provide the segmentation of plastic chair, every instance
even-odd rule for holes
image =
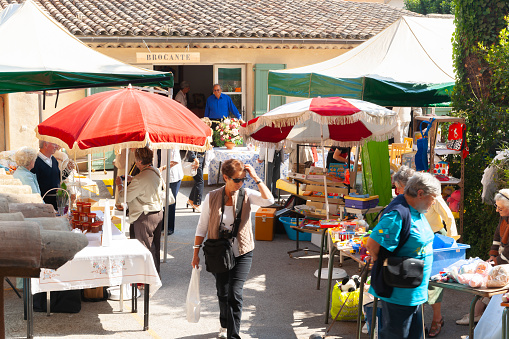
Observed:
[[[398,167],[398,169],[401,165],[401,156],[402,154],[407,152],[408,151],[406,143],[393,143],[392,145],[391,143],[390,154],[390,163]]]
[[[403,142],[407,144],[407,148],[411,150],[413,149],[413,138],[405,137]]]

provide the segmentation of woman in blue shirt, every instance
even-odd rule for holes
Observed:
[[[32,189],[32,193],[36,193],[41,194],[39,186],[36,175],[30,171],[34,166],[37,155],[38,154],[36,150],[25,146],[19,149],[15,154],[15,160],[18,166],[16,170],[13,175],[13,177],[21,181],[23,185],[29,185]]]
[[[433,250],[432,246],[434,235],[424,214],[432,205],[436,196],[441,194],[440,182],[430,174],[417,172],[408,182],[404,191],[404,195],[398,197],[388,206],[387,211],[374,229],[367,243],[367,248],[373,261],[377,260],[381,245],[392,253],[398,246],[402,227],[407,218],[410,218],[410,234],[408,239],[395,255],[401,257],[410,257],[424,260],[424,267],[422,283],[417,288],[400,288],[394,287],[390,297],[380,297],[371,285],[369,292],[380,299],[382,307],[382,328],[379,334],[379,339],[420,339],[422,335],[422,315],[420,305],[427,301],[428,295],[427,291],[433,258]]]

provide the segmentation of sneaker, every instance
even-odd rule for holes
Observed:
[[[469,325],[469,318],[470,314],[466,314],[462,317],[463,318],[456,321],[456,324],[461,325]],[[474,316],[474,323],[478,323],[481,317],[482,316]]]
[[[226,339],[227,337],[227,329],[221,327],[219,331],[218,338]]]

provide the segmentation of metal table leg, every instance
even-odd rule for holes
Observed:
[[[149,291],[150,285],[148,284],[144,284],[144,292],[145,290],[144,299],[144,326],[143,330],[145,331],[149,329]]]
[[[33,297],[31,291],[31,279],[29,278],[25,278],[26,280],[24,292],[26,289],[27,299],[27,304],[26,302],[27,308],[27,338],[31,339],[32,337],[33,339]]]
[[[469,323],[469,339],[474,339],[474,330],[475,326],[474,319],[475,305],[477,301],[481,298],[481,296],[475,295],[472,301],[470,306]]]
[[[133,284],[131,284],[132,290],[132,297],[131,299],[132,303],[131,312],[133,313],[137,313],[137,284],[135,283]]]
[[[378,326],[377,325],[377,311],[378,305],[377,307],[378,300],[379,299],[375,297],[373,301],[373,305],[372,318],[370,329],[370,339],[374,339],[375,331],[375,330]]]
[[[320,288],[321,275],[323,259],[324,249],[326,233],[326,228],[322,230],[321,244],[320,253],[319,264],[318,275],[317,286],[317,290],[321,289]]]
[[[333,266],[334,258],[336,251],[336,247],[332,246],[329,252],[328,277],[328,283],[327,298],[325,314],[325,324],[328,324],[329,312],[331,300],[331,290],[332,280]]]
[[[508,339],[507,328],[508,330],[508,307],[504,307],[503,313],[502,316],[502,339]]]

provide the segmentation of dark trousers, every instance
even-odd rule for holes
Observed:
[[[168,233],[171,234],[174,232],[175,226],[175,224],[176,202],[175,203],[169,206],[168,207]],[[175,199],[175,201],[177,201],[177,195],[181,184],[181,180],[177,182],[170,183],[170,188],[173,195]]]
[[[161,234],[163,215],[163,211],[158,212],[142,213],[130,226],[130,239],[137,239],[149,250],[152,255],[157,272],[160,274],[160,256]]]
[[[272,162],[267,162],[267,185],[273,196],[276,197],[278,196],[277,192],[276,183],[280,176],[280,171],[282,159],[282,151],[277,149],[274,153],[274,157]]]
[[[421,339],[423,332],[421,305],[413,306],[405,306],[391,303],[380,300],[382,308],[382,313],[383,325],[379,335],[379,339]]]
[[[243,287],[250,270],[252,262],[253,253],[252,251],[236,258],[236,264],[234,268],[227,272],[214,274],[216,281],[217,297],[218,295],[220,314],[220,323],[222,327],[227,329],[227,338],[240,338],[240,324],[242,312],[243,298]]]
[[[194,185],[192,188],[189,198],[195,205],[201,205],[202,198],[204,186],[203,172],[204,166],[204,156],[199,156],[198,154],[199,166],[197,169],[197,174],[193,177],[194,181]]]

